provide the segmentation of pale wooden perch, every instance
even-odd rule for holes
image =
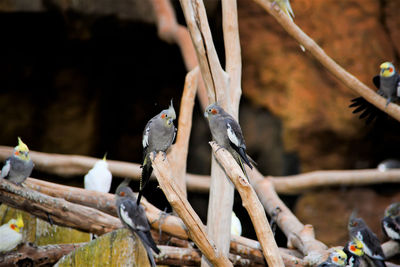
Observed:
[[[287,176],[265,176],[272,182],[277,193],[282,194],[298,194],[303,192],[321,187],[332,186],[350,186],[369,185],[385,183],[400,183],[400,170],[395,169],[382,172],[375,169],[363,169],[361,170],[335,170],[317,171],[295,175]],[[31,157],[35,164],[35,169],[52,174],[61,176],[82,175],[86,174],[88,170],[92,168],[95,162],[100,159],[84,156],[72,155],[68,155],[30,151]],[[134,180],[139,180],[141,173],[140,164],[111,160],[107,160],[110,169],[114,176],[130,178]],[[187,173],[185,177],[188,191],[208,193],[210,188],[210,176],[193,174]],[[0,146],[0,160],[4,160],[12,154],[13,147]],[[153,174],[152,179],[155,178]]]
[[[269,266],[284,266],[284,264],[275,241],[274,236],[270,227],[264,210],[252,187],[248,182],[246,177],[230,153],[216,143],[214,142],[209,142],[218,161],[223,167],[228,176],[234,184],[240,195],[242,200],[242,204],[246,209],[250,216],[265,257]]]
[[[246,169],[251,179],[251,183],[264,207],[271,216],[278,207],[280,211],[275,218],[277,223],[288,239],[288,247],[291,248],[296,247],[302,254],[307,256],[307,260],[309,264],[316,264],[322,261],[326,253],[327,246],[321,242],[315,239],[314,231],[312,225],[303,225],[292,212],[288,209],[275,192],[273,185],[269,179],[265,179],[258,171],[256,168],[252,169],[248,168]]]
[[[173,167],[174,165],[173,172],[177,183],[180,187],[185,196],[187,195],[186,184],[186,169],[190,135],[192,123],[192,117],[195,97],[196,93],[197,85],[197,80],[199,72],[199,68],[195,68],[186,75],[184,88],[183,93],[181,98],[181,102],[178,123],[178,128],[176,138],[176,143],[172,147],[169,154]]]
[[[158,153],[156,157],[151,156],[152,165],[160,186],[169,202],[175,211],[183,221],[187,227],[189,236],[196,244],[202,252],[205,257],[215,266],[232,266],[232,264],[227,257],[218,250],[211,239],[207,235],[205,227],[198,216],[194,211],[180,189],[176,184],[171,174],[171,167],[168,162],[168,159],[163,157],[162,153]]]
[[[0,201],[12,207],[24,210],[46,221],[47,221],[49,215],[55,224],[79,229],[100,235],[106,232],[122,227],[122,225],[119,219],[92,208],[71,203],[62,198],[55,198],[35,191],[29,188],[25,188],[17,185],[4,179],[0,180]]]
[[[273,5],[273,1],[265,0],[253,0],[259,4],[277,20],[286,31],[302,45],[329,71],[348,87],[363,97],[368,101],[400,122],[400,108],[397,104],[391,103],[386,107],[386,99],[385,99],[348,72],[327,55],[322,48],[296,25],[293,21],[289,19],[287,15],[278,8],[277,5]]]

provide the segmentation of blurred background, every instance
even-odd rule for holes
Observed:
[[[16,146],[18,135],[33,150],[42,152],[85,155],[101,158],[106,151],[109,159],[140,163],[142,159],[141,137],[144,127],[148,120],[167,106],[172,97],[178,112],[186,72],[179,48],[158,38],[154,14],[150,2],[141,0],[77,0],[0,0],[0,145]],[[239,0],[238,5],[243,67],[242,85],[243,93],[240,110],[240,123],[246,139],[249,154],[255,159],[261,172],[266,175],[282,176],[317,170],[375,168],[381,160],[400,157],[399,123],[389,118],[384,118],[369,125],[357,118],[348,107],[351,99],[357,96],[323,68],[308,52],[303,53],[297,44],[266,11],[251,0]],[[400,2],[395,0],[291,0],[296,23],[338,63],[373,89],[372,77],[378,73],[381,62],[390,61],[400,68]],[[317,238],[329,245],[343,245],[347,237],[347,221],[351,211],[356,209],[383,241],[379,223],[385,207],[391,202],[400,200],[399,185],[380,185],[372,187],[340,187],[308,192],[299,196],[282,196],[283,200],[293,209],[301,221],[315,225]],[[211,150],[207,143],[210,134],[198,101],[194,111],[188,166],[188,173],[209,174]],[[209,0],[205,2],[216,48],[224,66],[224,50],[222,37],[220,1]],[[207,213],[208,195],[189,191],[189,200],[205,223]],[[255,238],[251,223],[237,194],[235,198],[235,212],[242,221],[244,236]],[[145,197],[162,209],[169,205],[155,181],[145,191]],[[32,177],[83,187],[83,177],[65,178],[34,171]],[[173,0],[179,24],[185,24],[179,2]],[[278,232],[280,245],[285,246],[285,238]],[[138,191],[138,183],[132,183],[134,190]],[[114,179],[113,188],[122,180]]]

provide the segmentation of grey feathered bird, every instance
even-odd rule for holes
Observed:
[[[367,225],[362,218],[353,218],[356,217],[352,215],[349,221],[348,226],[349,234],[351,238],[355,238],[359,240],[363,245],[363,250],[365,254],[373,261],[374,265],[379,266],[386,266],[385,261],[384,263],[385,257],[379,240],[377,237]]]
[[[136,203],[136,198],[128,184],[129,184],[129,180],[124,180],[118,187],[115,192],[117,212],[119,217],[122,223],[138,236],[142,242],[147,252],[147,255],[152,266],[156,266],[151,249],[156,253],[161,253],[151,235],[150,230],[150,226],[142,206]]]
[[[6,159],[5,163],[3,167],[0,175],[0,179],[4,178],[12,182],[19,184],[23,183],[33,170],[34,164],[29,156],[29,150],[26,144],[24,144],[18,136],[18,145],[14,149],[13,155]]]
[[[400,75],[396,70],[393,64],[389,62],[385,62],[380,65],[380,73],[373,78],[373,84],[379,89],[375,92],[387,99],[386,106],[391,102],[398,100],[400,96]],[[359,117],[360,119],[367,118],[367,124],[372,121],[376,117],[383,116],[385,113],[367,101],[362,97],[358,97],[351,100],[353,103],[348,107],[357,107],[352,113],[357,113],[362,112]]]
[[[345,254],[344,251],[340,249],[335,249],[329,256],[329,258],[324,262],[318,265],[318,267],[341,267],[345,266],[347,258],[346,252]]]
[[[228,150],[239,165],[247,178],[247,174],[243,162],[247,164],[251,169],[253,168],[246,153],[246,147],[243,135],[240,126],[236,120],[221,107],[217,103],[213,103],[206,108],[204,116],[208,119],[210,129],[213,139],[221,146]]]
[[[390,205],[386,208],[384,217],[381,222],[383,232],[384,232],[386,236],[395,241],[400,242],[400,202],[395,202]]]
[[[176,133],[176,129],[173,122],[176,118],[176,114],[171,99],[171,103],[168,109],[163,110],[157,115],[152,118],[147,124],[144,130],[143,135],[142,141],[143,149],[143,155],[142,174],[140,182],[140,188],[138,197],[137,201],[138,205],[143,194],[143,190],[147,184],[150,177],[153,169],[151,164],[150,155],[153,152],[166,152],[167,150],[172,144],[175,138]]]

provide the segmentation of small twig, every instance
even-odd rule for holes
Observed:
[[[160,186],[172,207],[185,224],[189,231],[188,232],[189,236],[196,244],[209,261],[216,266],[232,266],[232,263],[222,254],[218,250],[213,243],[213,242],[208,236],[205,228],[200,219],[184,196],[180,189],[176,184],[171,174],[171,168],[167,159],[164,160],[162,155],[160,152],[155,158],[151,157],[153,167]]]
[[[46,221],[49,213],[55,224],[75,228],[100,235],[106,232],[122,227],[120,220],[115,217],[109,215],[95,209],[69,202],[62,198],[55,198],[35,191],[29,188],[19,186],[2,178],[0,181],[0,201],[12,207],[24,210]]]
[[[368,87],[354,76],[348,72],[327,55],[321,47],[298,27],[294,22],[290,20],[286,14],[280,10],[274,9],[272,1],[266,0],[253,0],[259,4],[276,19],[287,32],[301,44],[329,71],[348,87],[359,94],[371,103],[397,120],[400,121],[400,107],[396,104],[390,103],[386,108],[386,100],[381,96],[375,93],[375,91]]]
[[[258,199],[255,192],[240,168],[229,152],[219,146],[214,142],[209,142],[219,163],[220,162],[228,176],[234,184],[240,195],[242,200],[242,204],[246,209],[248,211],[264,254],[269,266],[284,266],[283,260],[280,256],[279,251],[265,213],[264,209]]]

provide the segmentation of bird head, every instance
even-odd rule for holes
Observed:
[[[361,218],[350,218],[348,225],[348,228],[349,230],[355,228],[362,228],[366,226],[366,225],[363,219]]]
[[[115,194],[118,197],[129,197],[135,200],[137,199],[133,193],[133,192],[129,186],[129,179],[125,179],[117,188]]]
[[[397,203],[393,203],[388,206],[385,210],[385,217],[394,217],[399,215],[400,213],[400,202],[395,202]]]
[[[23,160],[28,161],[30,159],[29,156],[29,150],[26,144],[22,142],[22,141],[19,136],[18,139],[18,144],[14,149],[14,155],[19,158]]]
[[[13,230],[17,232],[20,232],[21,228],[25,227],[24,226],[23,220],[21,215],[18,215],[17,219],[11,219],[8,223],[9,227]]]
[[[209,118],[213,116],[217,115],[221,113],[222,109],[218,104],[219,103],[212,103],[214,104],[210,104],[206,109],[204,115],[207,118]]]
[[[171,98],[171,102],[169,108],[162,111],[160,114],[161,119],[164,120],[164,121],[167,126],[169,126],[173,125],[173,121],[176,119],[176,115],[175,110],[173,106],[173,102]]]
[[[394,75],[395,73],[395,69],[394,65],[390,62],[385,62],[380,65],[380,76],[385,77],[390,77]]]
[[[348,244],[348,246],[347,248],[350,252],[351,253],[357,256],[363,256],[364,254],[363,247],[363,243],[358,239],[354,237]]]
[[[330,255],[330,259],[332,263],[339,266],[343,266],[345,265],[347,260],[347,256],[345,252],[343,250],[339,249],[335,249]]]

